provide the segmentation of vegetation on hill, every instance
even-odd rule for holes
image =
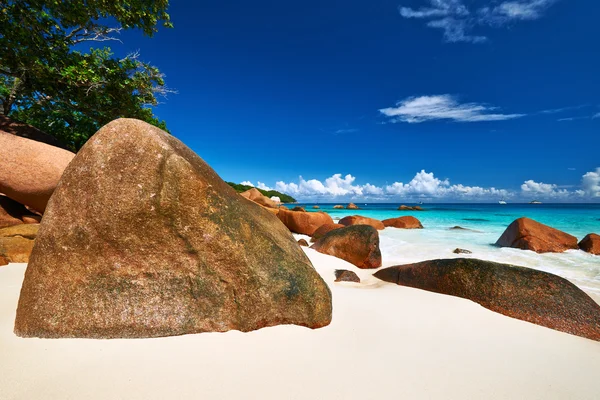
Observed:
[[[258,190],[264,195],[270,198],[274,196],[279,197],[282,203],[295,203],[296,199],[286,194],[273,190],[266,190],[255,188]],[[235,192],[241,193],[248,190],[252,189],[254,187],[245,185],[228,182],[227,183],[237,191]]]
[[[0,113],[33,126],[57,138],[74,150],[78,150],[101,126],[119,117],[138,118],[166,130],[166,124],[155,117],[150,107],[158,104],[158,98],[171,92],[165,85],[162,73],[155,67],[138,59],[138,53],[117,59],[108,47],[99,48],[98,43],[118,39],[115,35],[123,30],[138,29],[148,36],[152,36],[160,26],[172,27],[167,11],[169,0],[116,0],[112,1],[98,0],[74,1],[52,0],[3,0],[0,13]],[[87,43],[90,47],[88,52],[82,51]]]

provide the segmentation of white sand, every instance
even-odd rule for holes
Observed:
[[[14,264],[0,268],[0,399],[162,399],[403,399],[598,399],[600,395],[600,343],[544,328],[496,314],[469,301],[379,282],[367,271],[358,270],[344,261],[306,249],[307,254],[333,290],[334,316],[331,326],[317,330],[293,326],[272,327],[245,334],[238,332],[200,334],[168,338],[135,340],[23,339],[12,334],[15,312],[25,264]],[[354,269],[363,279],[362,285],[333,283],[335,268]]]

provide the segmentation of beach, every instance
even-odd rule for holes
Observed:
[[[372,277],[372,271],[358,269],[342,260],[305,249],[315,268],[332,290],[333,318],[329,326],[314,330],[291,325],[266,328],[251,332],[206,333],[154,339],[125,339],[103,340],[77,339],[22,339],[13,334],[14,317],[26,264],[13,264],[0,268],[0,376],[0,398],[8,400],[40,398],[85,399],[187,399],[205,398],[236,399],[242,398],[284,399],[397,399],[515,399],[596,399],[600,389],[597,373],[600,368],[600,343],[500,315],[467,300],[385,283]],[[362,284],[334,282],[334,269],[351,269],[362,279]]]

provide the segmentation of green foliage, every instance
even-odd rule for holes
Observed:
[[[296,199],[286,194],[273,190],[266,191],[266,190],[255,188],[264,195],[270,198],[271,197],[275,196],[279,197],[282,203],[297,203]],[[235,189],[237,193],[241,193],[251,189],[254,187],[245,185],[233,183],[234,182],[227,182],[231,187]]]
[[[155,118],[150,107],[158,104],[157,96],[168,94],[162,74],[157,68],[138,59],[136,54],[120,59],[114,58],[110,48],[91,48],[87,54],[74,49],[78,44],[111,40],[123,29],[139,29],[150,37],[158,30],[157,26],[173,27],[167,14],[168,0],[136,0],[130,1],[82,0],[66,1],[14,0],[0,2],[0,112],[15,119],[32,125],[56,137],[75,150],[79,149],[101,126],[119,117],[138,118],[166,130],[165,123]]]

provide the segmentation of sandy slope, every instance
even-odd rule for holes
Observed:
[[[359,271],[343,261],[306,249],[307,254],[332,288],[334,301],[334,319],[329,327],[314,331],[296,326],[279,326],[245,334],[234,332],[139,340],[47,340],[18,338],[12,332],[16,306],[25,265],[15,264],[0,268],[0,399],[222,399],[474,399],[597,399],[600,392],[600,343],[562,333],[499,315],[465,300],[378,282],[370,276],[372,271]],[[364,279],[362,285],[333,283],[333,270],[337,268],[353,269]]]

